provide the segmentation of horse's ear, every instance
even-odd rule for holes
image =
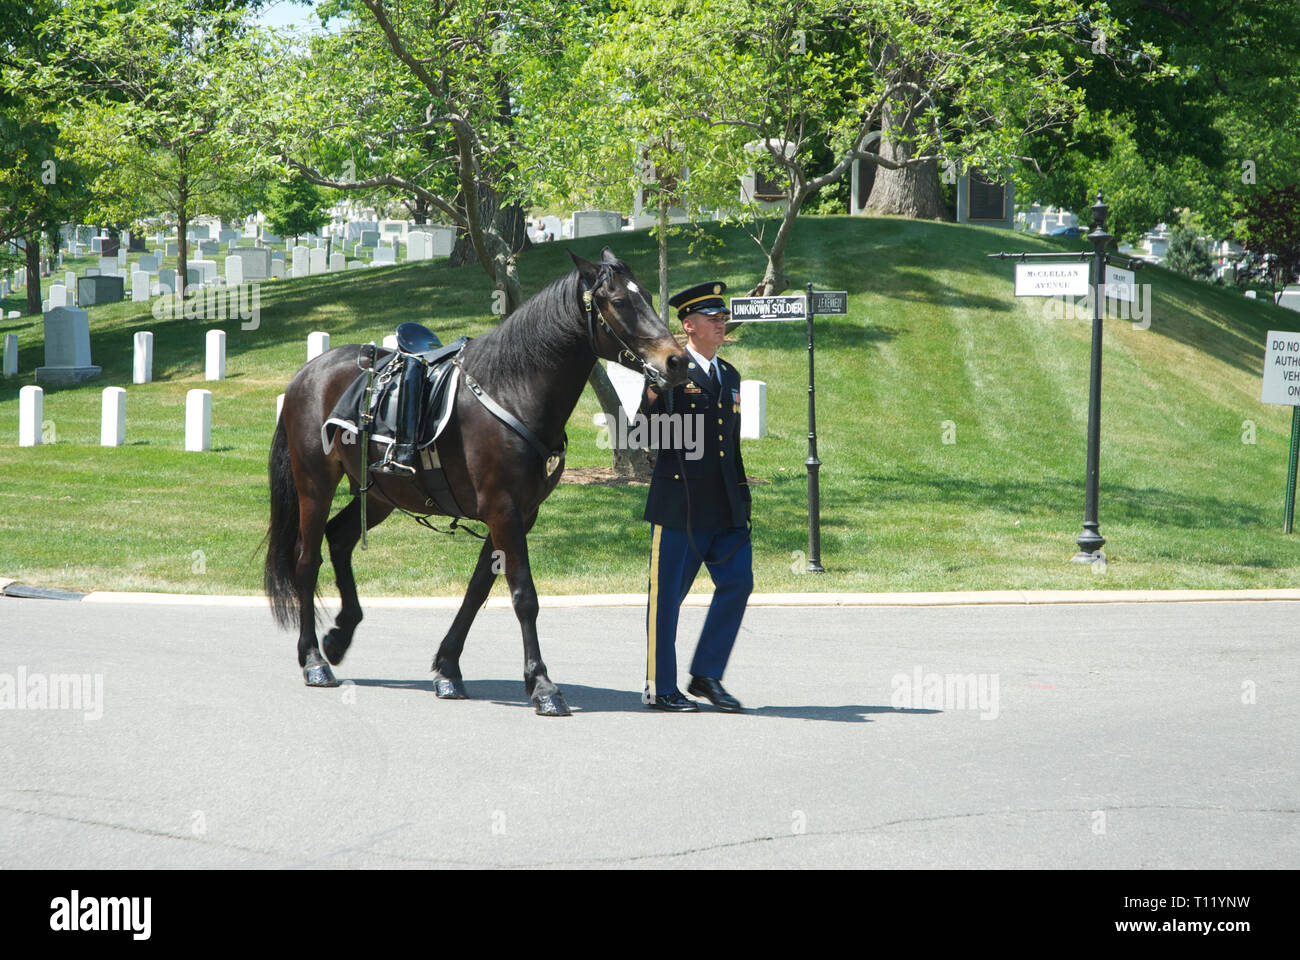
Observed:
[[[602,262],[607,264],[616,265],[621,262],[608,246],[602,249]]]
[[[596,265],[576,254],[571,249],[566,252],[568,252],[585,284],[590,288],[596,284],[599,274],[599,269]]]

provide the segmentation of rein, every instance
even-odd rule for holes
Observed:
[[[615,362],[621,362],[625,359],[638,365],[642,373],[657,383],[662,390],[665,384],[663,375],[655,366],[646,362],[634,351],[627,344],[608,322],[595,304],[593,293],[594,287],[589,287],[583,279],[582,301],[587,320],[588,343],[593,353],[599,359],[600,354],[596,341],[595,322],[598,317],[601,329],[615,340],[621,348]],[[598,286],[607,279],[609,272],[608,268],[602,268],[601,274],[597,281]]]

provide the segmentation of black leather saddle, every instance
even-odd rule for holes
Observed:
[[[396,328],[397,349],[401,352],[416,356],[428,367],[435,367],[445,359],[458,353],[465,343],[465,337],[445,347],[436,335],[426,327],[416,322],[404,322]]]

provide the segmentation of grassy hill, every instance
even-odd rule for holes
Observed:
[[[1295,587],[1300,569],[1296,540],[1280,533],[1290,412],[1258,401],[1265,330],[1300,328],[1295,314],[1151,267],[1139,276],[1156,290],[1150,329],[1107,320],[1104,347],[1100,517],[1109,562],[1103,571],[1068,563],[1082,521],[1089,322],[1046,316],[1044,301],[1012,298],[1012,265],[984,257],[1000,249],[1079,249],[1081,241],[1040,238],[975,227],[886,219],[828,218],[801,221],[789,250],[787,272],[795,283],[850,291],[849,315],[818,320],[817,378],[825,577],[795,573],[806,545],[806,342],[803,324],[756,324],[738,329],[724,353],[748,377],[767,381],[769,437],[745,442],[746,467],[768,483],[755,488],[755,589],[859,591],[1021,588]],[[258,593],[267,508],[265,463],[278,394],[304,359],[307,333],[326,330],[336,344],[381,338],[402,320],[421,320],[448,341],[492,323],[490,285],[478,267],[451,270],[441,261],[263,284],[260,328],[244,332],[237,321],[156,320],[140,305],[125,303],[91,309],[92,348],[104,378],[79,387],[46,390],[45,412],[58,442],[26,450],[17,447],[18,391],[44,359],[40,319],[0,321],[0,332],[20,335],[20,376],[0,381],[0,575],[57,587],[224,593]],[[535,575],[542,593],[644,590],[649,527],[640,520],[645,487],[562,486],[545,505],[530,541]],[[398,516],[377,528],[356,563],[361,594],[459,595],[473,562],[478,541],[438,536]],[[569,269],[566,245],[591,258],[608,242],[650,289],[656,286],[654,241],[641,232],[545,246],[524,256],[520,272],[528,293]],[[717,277],[744,291],[762,267],[751,240],[738,230],[714,229],[722,245],[696,256],[673,246],[673,288]],[[213,453],[183,452],[184,393],[197,385],[213,389]],[[588,391],[570,422],[570,468],[608,464],[590,417],[599,409]],[[111,385],[127,386],[127,447],[98,447],[100,390]],[[214,325],[228,331],[227,381],[203,383],[204,333]],[[132,333],[155,332],[155,383],[130,385]]]

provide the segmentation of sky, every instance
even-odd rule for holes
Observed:
[[[320,23],[314,12],[315,4],[292,3],[287,0],[277,0],[264,8],[257,19],[260,24],[282,29],[292,27],[296,28],[309,27],[314,30],[320,30]]]

